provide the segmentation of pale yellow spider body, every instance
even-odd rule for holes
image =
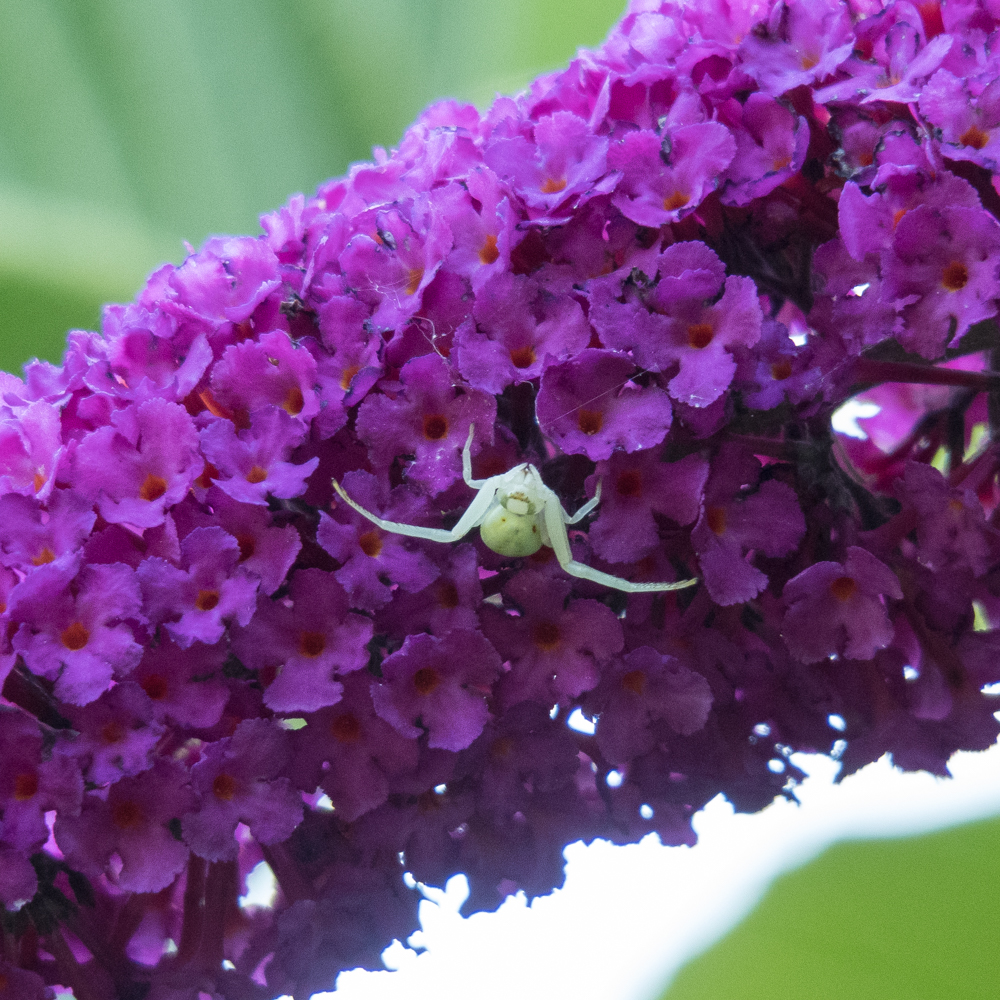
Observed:
[[[505,473],[482,480],[472,479],[470,449],[475,427],[471,426],[462,454],[464,482],[478,493],[452,530],[429,528],[386,520],[366,510],[348,496],[335,479],[333,485],[338,495],[353,508],[377,526],[388,532],[445,543],[458,541],[478,525],[483,543],[497,554],[512,557],[531,556],[544,545],[551,546],[563,570],[574,576],[629,593],[679,590],[697,584],[697,578],[671,582],[633,582],[593,568],[573,559],[566,526],[577,523],[597,506],[601,493],[600,481],[594,495],[574,516],[568,515],[555,493],[544,484],[536,467],[526,462]]]

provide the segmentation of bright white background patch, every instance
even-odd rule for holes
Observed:
[[[833,429],[838,432],[849,436],[861,439],[867,439],[868,435],[857,423],[858,418],[866,418],[874,416],[880,412],[881,407],[874,403],[852,398],[840,406],[832,415],[831,422]]]
[[[350,972],[340,975],[337,992],[314,995],[331,1000],[504,1000],[552,1000],[553,996],[585,1000],[651,1000],[686,959],[711,944],[752,908],[774,876],[809,859],[828,844],[843,837],[888,836],[920,832],[1000,812],[1000,747],[983,754],[959,754],[952,760],[953,781],[894,771],[885,758],[836,786],[831,783],[838,765],[822,757],[794,756],[792,760],[812,775],[799,789],[800,806],[781,800],[757,815],[738,815],[719,797],[694,819],[701,840],[695,848],[664,848],[652,837],[627,848],[601,842],[567,847],[568,868],[565,888],[528,905],[522,897],[511,898],[495,913],[461,918],[456,912],[464,897],[464,879],[452,879],[447,889],[421,904],[421,928],[410,940],[427,950],[419,954],[397,942],[384,955],[393,972]]]

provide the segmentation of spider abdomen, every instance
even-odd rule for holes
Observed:
[[[485,517],[480,527],[481,536],[485,545],[493,551],[501,555],[513,557],[523,557],[532,555],[542,547],[542,535],[534,512],[522,514],[513,512],[501,503],[496,505]]]

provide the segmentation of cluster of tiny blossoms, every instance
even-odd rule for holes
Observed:
[[[63,983],[81,1000],[306,997],[414,930],[419,894],[408,886],[468,875],[471,908],[494,908],[509,892],[546,893],[562,881],[564,845],[577,840],[693,842],[692,815],[720,792],[740,810],[757,810],[795,787],[794,750],[834,754],[847,774],[888,752],[899,767],[945,774],[953,751],[988,747],[999,733],[989,686],[1000,682],[1000,468],[997,301],[1000,296],[1000,2],[636,0],[604,46],[485,111],[448,101],[429,108],[393,150],[262,218],[263,236],[212,239],[181,263],[156,270],[133,304],[107,307],[100,333],[72,331],[62,366],[36,362],[0,381],[0,762],[0,997],[42,998]],[[393,522],[450,528],[475,495],[462,479],[462,449],[472,425],[473,474],[483,478],[530,461],[571,512],[603,485],[597,512],[570,536],[575,559],[631,581],[700,580],[683,592],[626,594],[566,575],[548,548],[527,559],[502,558],[473,537],[448,546],[385,532],[334,496],[333,477],[363,507]],[[833,433],[830,414],[858,391],[882,407],[863,440]],[[277,880],[273,907],[239,906],[248,873],[265,861]]]

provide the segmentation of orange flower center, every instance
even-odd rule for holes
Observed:
[[[519,369],[523,369],[532,365],[536,360],[536,355],[532,345],[522,347],[510,350],[510,356],[512,364]]]
[[[301,388],[297,385],[290,387],[281,405],[284,410],[292,416],[296,416],[301,412],[304,407],[304,397]]]
[[[100,731],[101,740],[107,745],[113,745],[122,741],[125,735],[125,728],[120,722],[113,720],[104,725]]]
[[[423,433],[426,439],[431,440],[441,440],[448,434],[448,421],[444,415],[436,414],[430,414],[423,417]]]
[[[441,679],[439,674],[435,669],[428,667],[417,669],[413,677],[413,684],[418,694],[423,695],[427,695],[434,691],[439,684]]]
[[[352,380],[357,375],[360,370],[360,365],[353,365],[344,369],[341,376],[340,383],[341,388],[346,392],[349,388]]]
[[[537,647],[546,652],[553,650],[560,644],[561,638],[560,630],[557,624],[547,621],[537,622],[533,629],[532,636],[533,641]]]
[[[713,339],[714,333],[713,327],[709,324],[705,323],[698,323],[688,327],[687,333],[689,346],[695,349],[703,349],[709,345]]]
[[[616,483],[616,491],[618,495],[627,498],[634,498],[640,496],[642,491],[642,479],[640,471],[635,469],[622,472],[617,478]]]
[[[40,553],[31,560],[33,565],[37,566],[50,563],[54,561],[55,557],[53,550],[47,546],[45,546]]]
[[[716,506],[709,508],[706,512],[706,521],[710,530],[719,537],[725,532],[727,519],[725,507]]]
[[[308,658],[315,658],[322,654],[325,648],[326,642],[326,637],[324,633],[312,631],[304,631],[300,634],[299,647],[300,654]]]
[[[489,265],[494,263],[499,257],[499,251],[497,245],[497,237],[492,234],[488,234],[485,238],[484,242],[478,253],[479,259],[483,265]]]
[[[151,502],[156,500],[163,496],[167,489],[167,481],[162,477],[149,473],[146,477],[139,491],[139,498],[143,500]]]
[[[360,721],[351,713],[345,713],[335,717],[330,724],[330,735],[339,742],[346,744],[356,743],[361,738],[362,732]]]
[[[120,800],[111,804],[110,811],[112,823],[119,829],[128,829],[133,828],[141,824],[144,818],[143,810],[134,800]]]
[[[362,552],[368,556],[373,558],[378,556],[382,549],[382,540],[377,530],[371,530],[361,535],[358,540]]]
[[[210,463],[206,462],[200,475],[195,481],[196,485],[204,489],[209,488],[212,484],[212,480],[220,477],[220,473],[218,469]]]
[[[848,576],[842,576],[833,580],[829,586],[829,590],[832,596],[841,603],[848,601],[854,595],[858,588],[855,580]]]
[[[219,773],[213,781],[212,790],[214,795],[221,801],[231,801],[235,795],[237,790],[237,782],[234,777],[226,773]]]
[[[966,286],[969,278],[968,270],[965,264],[959,261],[953,261],[945,267],[942,277],[942,283],[945,289],[951,292],[959,291]]]
[[[419,288],[424,275],[424,270],[420,268],[409,269],[407,276],[406,294],[413,295]]]
[[[75,621],[66,628],[62,633],[60,637],[63,644],[66,648],[72,651],[77,651],[85,647],[89,640],[90,634],[88,629],[79,621]]]
[[[983,149],[989,142],[989,134],[975,125],[971,125],[959,138],[959,142],[964,146],[973,148],[977,150]]]
[[[446,609],[452,609],[458,606],[460,602],[460,598],[458,590],[454,582],[449,580],[439,582],[436,588],[436,595],[437,601],[440,607]]]
[[[17,775],[14,780],[14,797],[16,801],[26,801],[32,798],[38,792],[38,778],[36,772],[22,772]]]
[[[196,608],[201,611],[209,611],[214,609],[219,603],[220,595],[217,590],[199,590],[195,603]]]
[[[166,679],[160,675],[156,674],[152,674],[147,676],[140,680],[140,685],[148,696],[155,701],[161,699],[168,693],[168,685]]]
[[[645,673],[640,670],[634,670],[623,675],[620,682],[623,689],[640,696],[643,694],[646,684],[647,678]]]
[[[240,561],[242,562],[254,555],[256,545],[254,536],[247,534],[237,536],[237,540],[240,554]]]
[[[579,429],[584,433],[591,436],[598,433],[602,429],[604,414],[600,411],[593,411],[579,408],[577,420]]]

